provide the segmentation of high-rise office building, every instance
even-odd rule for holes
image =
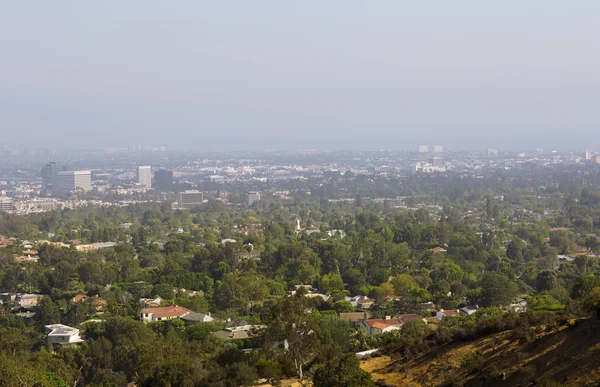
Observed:
[[[59,169],[56,162],[50,162],[43,167],[41,171],[42,179],[41,193],[40,191],[41,196],[53,196],[53,186],[56,180],[56,176],[59,171]]]
[[[159,188],[164,189],[168,189],[172,188],[173,182],[173,171],[167,170],[156,170],[154,174],[154,185]]]
[[[432,157],[430,161],[431,161],[431,164],[435,167],[442,167],[443,165],[443,161],[442,157]]]
[[[429,147],[426,145],[420,145],[418,148],[418,152],[421,153],[428,153],[429,151]]]
[[[137,169],[137,179],[138,183],[148,189],[152,188],[152,174],[151,167],[149,166],[138,166]]]
[[[248,191],[250,192],[246,192],[244,196],[244,203],[247,205],[252,205],[254,202],[259,201],[260,201],[260,193],[258,192],[252,191]]]
[[[584,160],[588,161],[592,160],[592,154],[591,152],[586,150],[584,154]]]
[[[88,191],[92,189],[91,182],[91,171],[60,171],[56,173],[56,178],[53,184],[52,192],[54,196],[65,194],[79,189],[81,190]]]
[[[199,206],[203,203],[203,193],[199,191],[195,190],[187,190],[180,193],[179,198],[179,204],[180,208],[189,209]]]
[[[434,145],[433,148],[433,152],[436,153],[443,153],[444,151],[444,147],[441,145]]]

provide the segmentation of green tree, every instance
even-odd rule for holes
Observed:
[[[486,273],[481,281],[481,300],[480,305],[485,307],[490,306],[495,306],[502,307],[510,304],[518,294],[518,288],[517,284],[504,275],[494,272]]]
[[[60,312],[57,306],[55,305],[50,297],[42,297],[38,304],[38,312],[36,317],[37,321],[37,328],[42,331],[46,325],[48,325],[60,323]]]
[[[374,385],[370,374],[360,368],[360,363],[354,354],[349,353],[336,356],[328,356],[326,361],[318,366],[314,376],[313,381],[315,387],[337,387],[341,386],[348,387],[368,387]]]
[[[173,299],[175,295],[175,291],[172,285],[167,283],[161,283],[156,285],[155,285],[153,289],[153,295],[156,295],[162,298],[167,300],[171,300]]]
[[[536,282],[536,287],[538,292],[549,291],[556,288],[560,286],[558,278],[554,270],[544,270],[537,275]]]
[[[297,292],[292,296],[285,299],[274,308],[274,313],[275,317],[268,327],[265,337],[269,338],[269,342],[284,342],[284,353],[292,362],[299,378],[304,378],[304,368],[316,355],[319,351],[320,345],[319,334],[319,327],[316,315],[315,300],[305,296],[307,291],[303,288],[299,288]]]
[[[395,294],[400,296],[404,296],[409,294],[410,290],[418,286],[416,282],[413,277],[407,274],[399,274],[391,280],[391,283],[394,288]]]

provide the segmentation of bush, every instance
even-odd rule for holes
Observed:
[[[472,352],[465,356],[461,362],[462,366],[466,368],[469,372],[480,371],[483,367],[485,362],[483,357],[481,353],[477,352]]]
[[[261,359],[255,363],[259,376],[268,380],[272,385],[274,381],[282,378],[284,374],[283,371],[283,366],[278,362],[273,361],[265,359]]]

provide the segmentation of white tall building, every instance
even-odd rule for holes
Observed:
[[[148,189],[152,188],[152,175],[151,166],[138,166],[137,169],[137,176],[138,184],[145,186]]]
[[[420,145],[418,148],[418,152],[421,153],[428,153],[429,151],[429,147],[426,145]]]
[[[85,191],[89,191],[92,189],[91,182],[91,171],[61,171],[56,173],[56,180],[53,185],[52,192],[59,195],[74,191],[80,189]]]
[[[443,153],[444,151],[444,147],[441,145],[434,145],[433,148],[433,152],[436,153]]]

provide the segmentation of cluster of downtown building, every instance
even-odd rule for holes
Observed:
[[[69,170],[65,167],[61,167],[55,162],[50,162],[43,167],[41,172],[42,176],[42,182],[40,195],[46,197],[60,197],[77,190],[88,191],[92,189],[91,171],[87,170]]]
[[[43,167],[41,171],[42,182],[41,185],[40,196],[49,197],[60,197],[78,191],[92,191],[92,181],[103,180],[109,176],[103,173],[96,173],[89,170],[70,170],[66,167],[60,166],[55,162],[50,162]],[[152,168],[149,166],[139,166],[136,170],[137,186],[147,189],[152,189]],[[155,178],[157,185],[166,188],[170,188],[173,183],[173,171],[159,170],[155,172]]]
[[[172,202],[174,208],[191,209],[207,202],[209,198],[221,201],[227,205],[252,204],[262,199],[289,200],[300,187],[307,186],[303,195],[312,195],[312,186],[333,182],[350,172],[349,176],[367,176],[395,179],[406,178],[412,174],[457,175],[478,177],[494,171],[552,167],[559,165],[583,168],[600,164],[600,153],[582,150],[562,152],[537,150],[528,152],[499,152],[492,148],[478,152],[448,151],[441,145],[416,147],[410,152],[378,150],[370,151],[320,151],[316,150],[213,153],[176,152],[124,153],[50,154],[46,152],[37,156],[28,153],[19,159],[18,155],[7,154],[5,159],[0,158],[4,168],[0,172],[0,210],[22,214],[74,208],[82,206],[120,206],[149,202]],[[77,167],[63,167],[63,162]]]
[[[56,198],[65,196],[78,191],[82,192],[91,191],[93,187],[92,182],[106,179],[110,176],[102,172],[98,173],[88,170],[68,170],[65,166],[60,166],[55,162],[50,162],[43,167],[41,172],[42,180],[40,196],[45,197],[52,197]],[[149,190],[155,187],[165,191],[171,190],[174,186],[173,171],[165,169],[160,169],[153,172],[151,166],[138,166],[136,169],[136,178],[135,187],[140,189]],[[200,205],[204,202],[204,193],[198,190],[184,190],[178,194],[177,201],[178,207],[182,209],[191,209]],[[244,198],[244,203],[250,205],[255,202],[260,201],[260,193],[255,191],[250,191],[245,193]],[[207,179],[213,182],[221,182],[216,176],[212,176]]]

